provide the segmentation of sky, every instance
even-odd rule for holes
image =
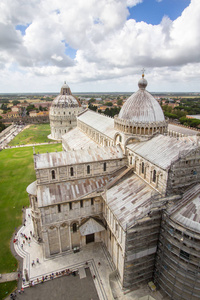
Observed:
[[[152,92],[200,92],[200,0],[60,0],[0,0],[0,93],[47,92],[59,92],[64,80],[70,87],[72,92],[131,92],[137,91],[138,87],[137,83],[141,77],[142,69],[145,68],[145,77],[148,82],[147,91]]]

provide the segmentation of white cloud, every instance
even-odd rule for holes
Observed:
[[[143,2],[143,0],[127,0],[127,6],[130,7],[136,6],[138,4]]]
[[[62,83],[64,79],[78,90],[80,85],[86,91],[87,86],[91,91],[92,87],[109,90],[109,83],[112,88],[116,79],[116,89],[121,90],[131,89],[134,80],[138,81],[142,66],[146,68],[152,81],[152,88],[158,77],[168,88],[172,83],[170,73],[177,79],[177,85],[186,87],[180,82],[185,82],[188,76],[189,81],[193,76],[199,79],[200,75],[197,66],[200,62],[200,17],[200,0],[192,0],[180,17],[173,21],[164,15],[161,24],[153,26],[144,22],[137,22],[132,19],[127,20],[129,14],[128,7],[132,7],[142,2],[142,0],[90,0],[86,1],[78,0],[29,0],[1,0],[0,5],[0,66],[2,82],[0,86],[0,92],[6,92],[6,77],[10,72],[12,79],[17,81],[16,86],[25,90],[25,86],[28,82],[28,78],[37,83],[36,85],[40,91],[45,87],[52,90],[54,82],[60,81]],[[27,26],[24,36],[14,28],[18,25],[23,25]],[[67,50],[66,45],[77,50],[75,59],[70,58],[70,51]],[[125,80],[132,80],[130,84]],[[193,68],[193,73],[189,71]],[[158,74],[162,71],[162,76]],[[157,88],[161,88],[161,83]]]

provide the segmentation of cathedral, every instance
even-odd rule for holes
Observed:
[[[200,174],[200,155],[199,136],[192,136],[172,137],[168,135],[168,125],[160,106],[153,96],[146,90],[147,80],[142,76],[138,83],[139,90],[127,99],[118,116],[111,118],[87,109],[83,110],[78,102],[71,94],[69,87],[65,83],[61,90],[61,94],[53,101],[50,116],[51,134],[53,138],[62,138],[63,151],[54,153],[34,154],[34,164],[36,175],[36,181],[30,184],[27,189],[29,195],[35,236],[43,246],[43,251],[46,258],[52,258],[68,251],[80,251],[86,244],[100,242],[104,244],[107,249],[115,266],[122,288],[136,288],[141,284],[151,281],[172,299],[200,299],[200,293]],[[70,118],[72,114],[77,117],[72,127]]]

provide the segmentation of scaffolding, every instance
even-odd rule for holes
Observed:
[[[158,285],[171,299],[178,300],[186,299],[195,300],[200,299],[200,236],[199,236],[188,229],[181,226],[171,219],[169,217],[165,212],[162,219],[160,233],[155,267],[154,280]]]

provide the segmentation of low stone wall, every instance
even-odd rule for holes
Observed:
[[[25,117],[21,117],[11,118],[2,119],[2,122],[5,123],[14,123],[31,124],[49,123],[49,116],[38,116],[34,117],[26,116]]]

